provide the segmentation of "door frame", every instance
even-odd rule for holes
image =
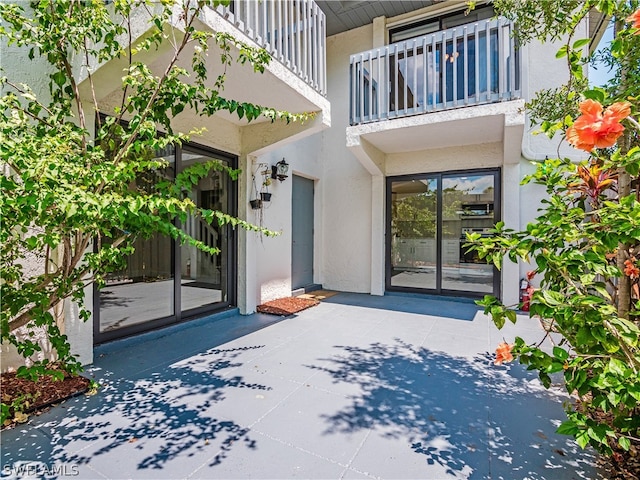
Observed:
[[[92,302],[93,340],[94,345],[129,336],[153,330],[231,308],[237,305],[238,251],[238,240],[237,229],[227,225],[228,233],[228,248],[226,253],[228,266],[227,279],[227,300],[203,306],[186,311],[182,311],[181,304],[181,249],[176,240],[171,239],[171,253],[173,260],[173,314],[113,330],[100,332],[100,291],[94,282],[92,290],[93,296]],[[225,161],[230,168],[238,169],[238,156],[196,143],[186,142],[185,145],[190,151]],[[229,200],[228,209],[230,215],[237,216],[238,212],[238,182],[227,177],[226,187],[229,191]],[[174,151],[175,171],[176,175],[183,170],[182,159],[182,146],[176,145]],[[94,252],[98,244],[94,242]],[[176,220],[176,226],[180,226]]]
[[[477,298],[485,297],[486,293],[444,289],[442,287],[442,179],[449,176],[494,175],[494,224],[501,220],[502,207],[501,186],[501,168],[494,168],[471,169],[387,176],[385,188],[385,291],[396,292],[419,293],[458,297]],[[396,286],[391,285],[392,229],[392,183],[398,181],[422,180],[425,179],[437,179],[436,220],[436,289]],[[493,270],[492,295],[501,298],[501,277],[500,272],[494,265]]]

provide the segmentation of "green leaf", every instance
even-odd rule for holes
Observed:
[[[566,420],[557,428],[556,433],[564,435],[568,435],[572,436],[579,432],[579,429],[575,423],[571,420]]]
[[[64,72],[62,71],[56,71],[58,72],[54,72],[51,76],[52,80],[59,86],[61,87],[65,84],[66,80],[66,76]]]
[[[593,343],[594,342],[594,338],[589,329],[585,327],[583,327],[578,330],[576,337],[576,341],[578,345],[588,345]]]
[[[623,362],[617,359],[613,358],[610,358],[608,366],[608,370],[616,375],[620,376],[624,376],[625,372],[627,368]]]
[[[542,290],[542,296],[546,304],[550,306],[557,306],[565,303],[565,298],[563,294],[559,292],[548,290]]]
[[[628,451],[630,448],[631,444],[630,440],[626,437],[619,437],[618,439],[618,443],[621,448],[626,451]]]
[[[561,347],[555,346],[553,348],[553,353],[556,358],[563,362],[567,360],[569,357],[569,353]]]
[[[630,163],[626,165],[625,166],[625,170],[630,174],[634,176],[637,176],[640,171],[640,166],[639,164],[634,162],[635,163]]]
[[[631,385],[627,387],[627,391],[629,395],[630,395],[639,402],[640,402],[640,384],[635,384],[637,385]]]
[[[559,59],[565,57],[567,54],[567,46],[565,45],[562,47],[557,51],[555,56]]]
[[[584,38],[586,39],[580,39],[574,42],[572,46],[572,48],[576,50],[581,48],[589,44],[591,40],[588,38]]]

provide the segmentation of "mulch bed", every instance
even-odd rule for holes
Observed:
[[[24,378],[18,377],[15,372],[5,372],[0,375],[0,387],[2,403],[10,406],[10,417],[14,420],[7,420],[0,428],[4,429],[15,425],[16,420],[26,421],[28,414],[39,414],[48,407],[71,397],[87,392],[91,386],[91,381],[85,377],[65,375],[64,380],[56,380],[50,376],[43,376],[37,382]],[[11,404],[18,403],[18,408]]]
[[[632,439],[630,449],[626,451],[619,447],[616,442],[608,442],[613,450],[613,455],[609,456],[599,456],[598,461],[599,465],[605,473],[608,480],[640,480],[640,441]],[[595,408],[589,412],[589,416],[596,421],[611,424],[612,420],[611,415]],[[636,415],[640,414],[640,406],[635,411]]]
[[[276,315],[287,316],[292,315],[308,308],[318,305],[320,303],[317,299],[312,299],[296,297],[288,297],[284,298],[278,299],[262,304],[257,307],[257,312]]]

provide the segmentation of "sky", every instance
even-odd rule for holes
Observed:
[[[602,65],[595,69],[590,65],[589,68],[589,83],[593,86],[602,86],[611,78],[613,74],[606,66]],[[605,33],[599,45],[597,51],[603,48],[611,42],[613,38],[614,27],[613,23],[610,23],[607,28]]]

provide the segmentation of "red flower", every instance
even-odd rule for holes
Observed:
[[[627,259],[624,263],[625,266],[624,271],[625,275],[626,275],[632,279],[636,279],[636,278],[640,277],[640,268],[637,267],[634,262],[635,262],[635,257],[630,258],[632,259]]]
[[[501,342],[496,350],[496,358],[494,362],[495,365],[500,365],[504,362],[511,362],[514,358],[511,352],[514,346],[513,344],[508,344],[505,342]]]
[[[640,35],[640,9],[636,10],[633,14],[626,18],[626,21],[632,23],[632,28],[637,29],[639,29],[633,34],[638,35]]]
[[[582,114],[566,132],[567,140],[575,147],[590,152],[595,148],[612,147],[625,129],[619,122],[630,115],[630,102],[618,102],[611,105],[603,112],[603,107],[599,102],[589,99],[580,104],[580,110]]]

